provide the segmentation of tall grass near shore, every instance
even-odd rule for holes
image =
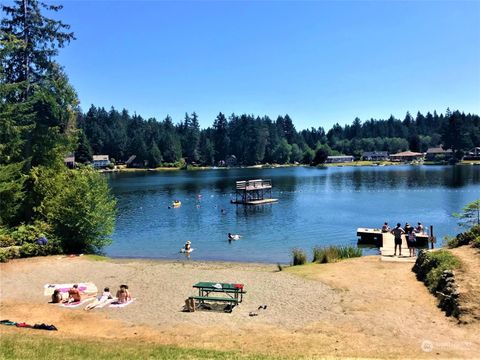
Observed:
[[[350,246],[333,246],[323,247],[315,246],[313,249],[313,263],[330,263],[346,259],[362,256],[362,250],[358,248]],[[304,265],[307,261],[307,256],[304,250],[295,247],[292,251],[292,265]]]
[[[319,247],[317,246],[313,248],[313,262],[320,263],[329,263],[338,261],[344,259],[359,257],[362,255],[361,249],[355,247],[349,246],[339,246]]]
[[[304,250],[303,249],[295,248],[293,249],[292,250],[292,265],[296,266],[297,265],[304,265],[307,261],[307,256]]]

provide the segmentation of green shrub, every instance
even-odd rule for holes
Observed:
[[[0,227],[0,247],[7,247],[15,245],[15,241],[6,227]]]
[[[45,205],[49,210],[48,219],[51,224],[56,238],[61,239],[61,247],[63,252],[72,254],[100,252],[103,247],[111,243],[110,236],[114,228],[116,202],[112,194],[107,181],[102,175],[95,171],[87,168],[65,172],[59,181],[65,184],[62,191],[49,199]]]
[[[473,242],[473,244],[472,242],[473,247],[480,248],[480,237],[477,237]]]
[[[362,253],[361,249],[355,247],[349,246],[337,246],[321,247],[315,246],[313,249],[313,262],[322,263],[326,263],[335,262],[344,259],[356,257],[361,257]]]
[[[0,248],[0,262],[6,262],[11,259],[18,258],[20,257],[20,250],[18,246],[10,246],[12,247],[4,248]]]
[[[472,244],[473,246],[480,241],[480,225],[475,225],[469,230],[459,234],[455,237],[454,238],[450,238],[446,237],[445,239],[449,248],[453,248],[465,245]]]
[[[292,251],[293,264],[294,266],[299,265],[304,265],[307,261],[307,256],[304,250],[297,248],[293,248]]]
[[[37,221],[32,224],[27,225],[23,224],[19,226],[12,231],[11,235],[15,241],[15,244],[20,246],[26,243],[33,243],[39,238],[43,236],[49,238],[51,233],[51,227],[47,222]]]
[[[438,289],[439,281],[444,270],[457,270],[460,266],[460,262],[450,251],[441,249],[442,250],[430,251],[421,250],[416,262],[412,270],[416,273],[419,280],[423,281],[432,293],[435,293]]]

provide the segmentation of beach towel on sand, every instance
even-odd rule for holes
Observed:
[[[121,308],[126,306],[132,303],[135,299],[135,298],[132,299],[124,303],[120,303],[116,302],[115,301],[110,304],[109,307],[117,308]]]
[[[74,308],[79,306],[94,299],[94,297],[90,297],[92,298],[87,298],[82,300],[78,302],[62,303],[61,302],[60,306],[68,308]]]
[[[44,285],[44,295],[47,296],[51,296],[56,288],[62,293],[68,293],[69,289],[73,288],[71,287],[75,284],[71,283],[69,284],[48,284]],[[94,283],[87,282],[81,283],[82,282],[78,283],[77,282],[79,293],[90,295],[95,294],[99,291]]]

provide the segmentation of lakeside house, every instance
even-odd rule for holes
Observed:
[[[440,146],[441,147],[436,147],[428,148],[428,149],[426,153],[425,159],[429,161],[436,161],[447,160],[451,159],[453,155],[453,151],[450,149],[444,149]]]
[[[354,161],[354,157],[350,155],[341,155],[337,156],[328,156],[326,160],[326,163],[339,163],[348,162],[352,162]]]
[[[422,159],[425,155],[422,153],[415,152],[409,151],[406,151],[390,155],[390,160],[393,162],[408,162]]]
[[[235,155],[231,155],[226,158],[225,163],[227,167],[232,167],[237,165],[237,159]]]
[[[467,152],[464,157],[464,160],[480,160],[480,147],[475,147]]]
[[[65,157],[64,158],[64,163],[68,168],[73,169],[75,166],[75,156],[72,152],[72,154],[70,154]]]
[[[385,161],[389,159],[389,153],[386,151],[373,151],[371,152],[364,152],[362,156],[362,159],[368,161]]]
[[[92,163],[93,167],[97,169],[106,167],[110,165],[109,155],[93,155],[93,159]]]

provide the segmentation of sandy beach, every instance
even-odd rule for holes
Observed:
[[[448,318],[436,307],[436,300],[421,283],[417,281],[409,263],[383,263],[377,256],[364,257],[338,263],[289,268],[279,272],[277,265],[183,261],[120,260],[95,261],[84,257],[55,257],[15,260],[1,265],[0,310],[1,318],[19,322],[55,324],[60,330],[47,336],[127,339],[188,347],[238,351],[252,353],[313,357],[332,356],[370,358],[478,358],[480,347],[478,322],[460,325],[456,319]],[[113,293],[121,283],[128,284],[136,301],[123,309],[105,307],[86,312],[83,308],[67,309],[48,303],[49,299],[43,295],[43,286],[48,283],[67,283],[93,281],[99,289],[109,286]],[[182,312],[185,298],[197,292],[191,286],[199,281],[210,281],[243,283],[247,292],[242,303],[230,313],[211,311]],[[1,333],[26,331],[19,329],[1,326]],[[267,305],[267,309],[257,310],[260,305]],[[248,316],[254,310],[259,316]]]

